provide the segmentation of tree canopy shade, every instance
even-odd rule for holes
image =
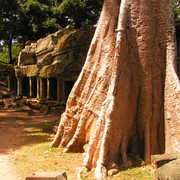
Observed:
[[[84,167],[90,170],[95,168],[95,174],[98,179],[107,175],[107,170],[112,168],[113,163],[127,167],[131,166],[133,162],[133,157],[140,155],[148,164],[152,154],[157,154],[167,152],[180,152],[180,146],[179,142],[180,136],[179,130],[180,126],[180,110],[179,112],[180,89],[179,80],[176,71],[176,50],[174,20],[173,5],[171,1],[163,0],[105,0],[99,22],[87,56],[86,61],[80,75],[73,88],[69,96],[65,112],[62,114],[56,137],[50,146],[56,146],[65,147],[65,152],[83,152],[83,146],[88,143],[88,148],[84,162]]]

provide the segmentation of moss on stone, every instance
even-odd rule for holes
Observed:
[[[77,31],[78,30],[68,33],[70,34],[65,34],[61,39],[60,38],[56,46],[55,47],[54,52],[59,52],[64,50],[65,49],[70,47],[72,45],[70,43],[73,38],[73,36]]]
[[[36,64],[36,58],[35,53],[31,52],[25,52],[23,50],[20,54],[19,59],[19,64],[22,65],[29,65]]]
[[[37,66],[30,66],[30,69],[29,67],[26,73],[27,73],[27,76],[36,76],[38,74],[38,70]]]
[[[51,76],[51,75],[55,74],[57,69],[56,65],[52,65],[48,66],[45,66],[40,72],[40,76],[45,77]]]

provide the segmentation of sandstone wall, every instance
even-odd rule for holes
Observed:
[[[68,78],[72,78],[71,74],[77,78],[79,74],[84,63],[91,40],[94,33],[94,28],[87,30],[72,30],[68,27],[67,27],[47,36],[47,37],[39,39],[37,42],[28,41],[24,49],[20,52],[18,60],[18,65],[15,67],[17,76],[25,76],[29,77],[34,76],[38,76],[46,78],[50,77],[65,76],[65,74]],[[66,72],[63,71],[66,69]]]

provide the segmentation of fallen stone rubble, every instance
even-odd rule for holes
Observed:
[[[179,180],[180,178],[180,154],[164,154],[160,155],[153,155],[151,159],[152,165],[155,171],[154,172],[154,180]]]
[[[55,114],[59,115],[63,112],[65,107],[64,104],[61,104],[61,105],[54,101],[49,101],[41,99],[42,100],[32,99],[28,99],[27,97],[23,97],[15,96],[13,93],[13,92],[8,91],[6,86],[7,85],[2,82],[0,82],[0,110],[13,109],[17,109],[21,111],[24,111],[29,113],[29,115],[33,115],[35,112],[39,112],[41,114]]]

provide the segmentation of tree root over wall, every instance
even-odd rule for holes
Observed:
[[[178,143],[172,146],[180,137],[171,133],[172,129],[179,130],[173,126],[179,126],[179,114],[178,109],[179,95],[179,80],[176,74],[176,52],[172,5],[170,1],[164,0],[105,0],[103,8],[97,28],[89,50],[85,64],[80,75],[71,92],[67,102],[66,110],[62,116],[56,136],[51,146],[56,146],[65,147],[65,152],[83,152],[83,146],[88,143],[89,144],[84,161],[84,167],[90,170],[95,168],[95,174],[97,178],[106,177],[108,164],[113,162],[127,167],[132,164],[128,158],[128,154],[140,155],[148,164],[152,154],[164,153],[166,151],[180,150]]]

